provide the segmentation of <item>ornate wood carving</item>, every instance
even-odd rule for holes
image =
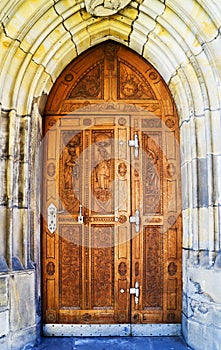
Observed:
[[[134,67],[127,62],[122,60],[120,60],[118,69],[120,78],[118,88],[118,98],[121,99],[155,99],[154,93],[146,79],[137,71],[134,68]]]
[[[113,226],[92,226],[92,247],[93,245],[92,254],[92,303],[93,309],[113,308],[114,304],[114,247]]]
[[[48,323],[126,323],[131,322],[142,323],[181,322],[181,220],[178,214],[180,174],[176,145],[178,138],[178,120],[172,99],[161,78],[154,68],[134,53],[117,43],[110,42],[97,46],[81,55],[66,68],[53,87],[46,106],[45,129],[48,137],[44,155],[43,261],[44,321]],[[57,231],[51,236],[44,221],[48,207],[53,200],[57,210]],[[129,288],[134,286],[137,280],[141,291],[138,306],[134,304],[134,296],[129,296]],[[133,138],[135,132],[139,139],[139,156],[134,158],[134,151],[128,145],[128,140]],[[135,213],[136,209],[140,209],[140,231],[136,233],[135,224],[129,223],[129,217]],[[78,224],[79,204],[83,205],[83,224]]]
[[[95,146],[93,147],[92,162],[94,170],[92,174],[92,186],[94,197],[93,203],[92,207],[94,212],[98,212],[100,215],[114,212],[113,211],[113,190],[112,186],[114,174],[113,147],[113,130],[105,130],[104,132],[100,131],[93,131],[93,141]]]
[[[143,132],[142,139],[142,147],[145,155],[143,158],[143,195],[144,199],[143,208],[145,215],[153,213],[154,214],[162,214],[162,188],[161,184],[162,178],[162,167],[161,142],[161,133],[150,134],[150,133]]]
[[[62,225],[60,229],[61,233],[60,242],[60,255],[61,259],[60,262],[61,290],[61,307],[74,307],[80,308],[82,292],[82,259],[81,234],[81,230],[80,226]]]
[[[103,62],[97,62],[96,64],[89,69],[84,72],[83,76],[81,76],[74,87],[71,91],[69,95],[69,99],[82,99],[86,98],[93,99],[99,99],[103,98],[103,83],[102,85],[103,77]]]
[[[143,301],[144,309],[147,309],[151,307],[157,307],[162,308],[163,298],[162,291],[163,293],[163,278],[162,253],[163,247],[161,229],[159,225],[154,227],[145,227],[144,238],[144,257],[143,264],[144,268],[143,273]]]
[[[80,132],[64,131],[61,135],[61,143],[60,168],[60,197],[63,204],[65,208],[69,213],[73,214],[77,214],[79,210],[79,202],[81,195],[81,180],[80,171],[81,165],[79,161],[79,157],[81,153],[82,147],[82,136]]]

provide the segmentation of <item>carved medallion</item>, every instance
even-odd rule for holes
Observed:
[[[55,264],[52,262],[48,262],[46,269],[47,274],[50,276],[54,275],[55,271]]]
[[[46,311],[46,319],[48,323],[55,323],[56,321],[56,311],[55,311],[49,310],[51,311]]]
[[[51,177],[53,177],[55,175],[55,171],[56,169],[55,164],[51,162],[51,163],[48,164],[47,169],[47,174]]]
[[[85,322],[90,322],[92,316],[88,313],[82,315],[82,320]]]
[[[127,221],[127,217],[124,215],[120,215],[120,218],[119,216],[118,222],[122,224],[126,222]]]
[[[175,124],[175,122],[171,119],[167,119],[165,123],[168,128],[173,128]]]
[[[112,15],[116,13],[120,10],[127,6],[130,2],[130,0],[85,0],[85,4],[86,10],[87,12],[94,16],[107,16]]]
[[[123,262],[121,262],[118,267],[118,271],[120,275],[121,276],[125,276],[127,272],[127,267],[125,263]]]
[[[118,122],[120,126],[121,125],[122,126],[126,124],[126,119],[122,117],[123,118],[120,118]]]
[[[68,82],[72,81],[73,79],[73,75],[69,73],[69,75],[68,73],[65,77],[65,81]]]
[[[168,164],[167,168],[167,172],[170,177],[173,177],[176,173],[176,166],[175,168],[174,164],[170,164],[172,163]]]
[[[127,172],[127,168],[126,164],[122,162],[122,164],[121,162],[118,166],[118,174],[123,177],[124,176],[125,176]]]
[[[168,267],[168,272],[170,276],[174,276],[177,272],[177,265],[173,262],[171,262]]]
[[[90,126],[92,122],[91,119],[84,119],[83,121],[83,125],[88,126]]]

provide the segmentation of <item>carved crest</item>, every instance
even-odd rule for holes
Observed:
[[[116,13],[120,10],[127,6],[130,2],[130,0],[85,0],[85,4],[86,10],[87,12],[94,16],[107,16],[112,15]]]

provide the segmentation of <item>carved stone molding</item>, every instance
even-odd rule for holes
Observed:
[[[120,10],[127,6],[130,2],[130,0],[87,0],[83,1],[85,2],[86,11],[92,15],[93,16],[107,16],[112,15],[116,13]]]

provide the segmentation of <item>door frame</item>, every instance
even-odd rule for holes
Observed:
[[[94,325],[80,325],[80,328],[79,325],[55,324],[44,324],[44,334],[50,335],[54,334],[54,330],[62,328],[62,334],[67,334],[71,332],[71,328],[74,329],[74,334],[78,333],[78,329],[84,328],[84,333],[93,335],[91,334],[97,335],[94,333],[99,332],[99,328],[102,329],[101,335],[105,333],[105,329],[110,330],[114,334],[118,334],[117,330],[121,329],[120,333],[124,333],[127,335],[139,335],[137,334],[143,335],[162,335],[169,335],[180,334],[181,324],[174,324],[170,323],[170,324],[165,323],[163,324],[148,324],[144,325],[130,324],[113,325],[99,325],[98,329],[96,332]],[[123,330],[123,325],[125,328],[125,333]],[[95,329],[92,333],[91,328]],[[160,334],[159,333],[160,330]]]

